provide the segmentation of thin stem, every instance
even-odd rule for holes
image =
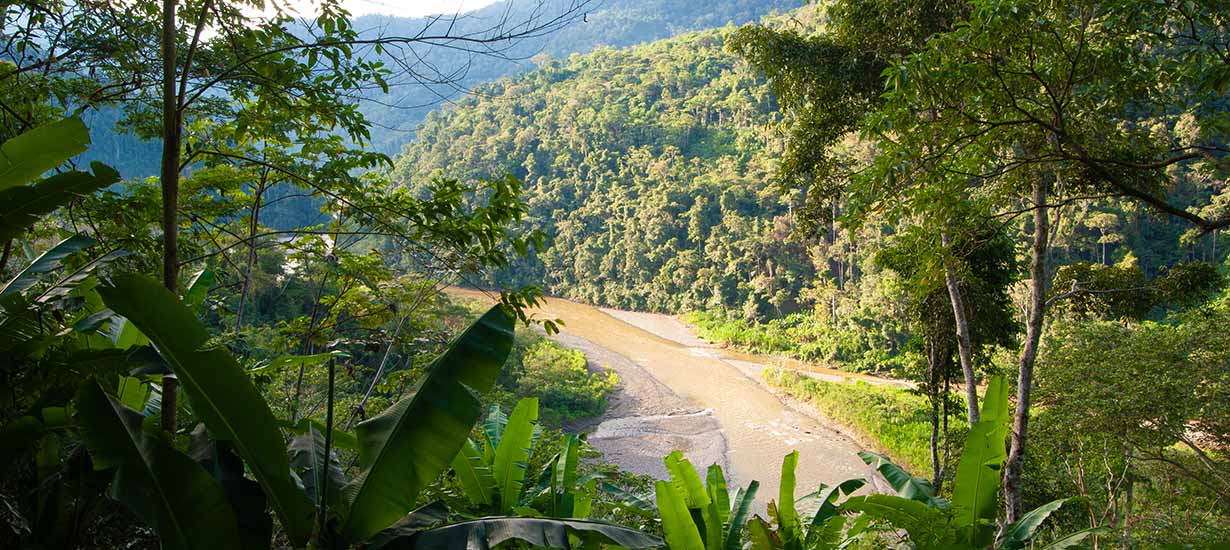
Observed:
[[[325,531],[327,520],[329,491],[328,474],[331,453],[334,418],[335,386],[336,362],[331,358],[328,363],[328,388],[325,429],[324,460],[325,467],[320,469],[318,483],[320,498],[318,504],[318,535],[322,543],[320,547],[329,547]]]

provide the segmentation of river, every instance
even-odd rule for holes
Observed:
[[[661,478],[666,475],[661,457],[678,448],[701,470],[716,462],[726,471],[729,484],[745,485],[751,480],[759,480],[758,508],[778,496],[781,459],[793,449],[801,452],[797,472],[799,494],[810,492],[821,483],[832,484],[856,477],[874,477],[857,455],[860,446],[805,405],[785,402],[758,380],[764,367],[784,361],[721,349],[696,337],[690,326],[671,316],[604,309],[550,297],[535,313],[538,318],[562,319],[565,324],[554,340],[585,353],[592,368],[610,367],[622,380],[604,416],[590,430],[588,440],[608,461],[628,470]],[[795,364],[821,378],[841,380],[852,375]],[[490,299],[477,291],[449,290],[453,295]]]

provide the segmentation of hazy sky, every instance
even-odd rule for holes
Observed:
[[[401,16],[420,16],[438,14],[449,14],[477,9],[496,2],[497,0],[343,0],[343,4],[352,15],[359,16],[374,13]],[[290,4],[297,7],[301,13],[311,13],[310,5],[317,3],[310,0],[290,0]]]

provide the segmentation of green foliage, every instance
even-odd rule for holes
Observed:
[[[584,545],[611,545],[617,547],[639,549],[661,547],[661,541],[654,537],[632,530],[593,520],[569,520],[511,517],[490,517],[460,522],[417,533],[405,541],[378,547],[392,549],[434,549],[438,548],[488,550],[508,541],[521,541],[533,547],[548,548],[569,548],[574,537]]]
[[[822,550],[833,550],[848,546],[862,534],[856,527],[845,532],[845,517],[839,514],[838,499],[852,494],[864,485],[864,480],[850,480],[831,487],[822,484],[818,490],[804,497],[805,501],[814,499],[818,505],[810,520],[805,523],[801,522],[801,514],[796,508],[795,490],[796,486],[795,471],[799,457],[795,450],[784,457],[781,472],[781,480],[778,500],[770,502],[768,512],[773,524],[757,515],[748,523],[751,534],[751,548],[758,550],[801,550],[805,549]]]
[[[567,348],[549,339],[533,336],[518,342],[509,365],[501,380],[501,385],[517,396],[533,396],[540,399],[542,418],[549,424],[556,426],[579,420],[598,416],[605,410],[608,396],[619,383],[619,378],[609,369],[599,372],[591,372],[584,354],[579,351]]]
[[[269,503],[293,542],[304,543],[312,533],[312,508],[307,498],[296,488],[291,476],[283,441],[275,418],[250,379],[228,352],[217,349],[204,349],[209,337],[205,327],[195,320],[195,315],[159,283],[142,275],[116,275],[99,291],[105,304],[130,322],[155,345],[160,356],[176,375],[191,400],[194,412],[204,423],[214,438],[232,441],[269,498]]]
[[[997,538],[995,519],[998,513],[1001,471],[1007,458],[1005,444],[1011,419],[1006,380],[1001,375],[990,379],[983,403],[980,420],[972,425],[966,437],[964,448],[954,480],[951,501],[936,498],[925,479],[908,479],[908,474],[881,461],[877,469],[886,475],[899,494],[858,496],[847,499],[840,509],[884,522],[904,532],[912,546],[921,550],[940,549],[1020,549],[1032,540],[1039,525],[1063,504],[1062,500],[1047,504],[1026,514],[1015,523],[1005,526],[1002,536]],[[1066,548],[1086,538],[1107,532],[1102,527],[1096,527],[1063,537],[1044,547],[1054,549]],[[863,457],[871,463],[877,458],[872,455]]]
[[[1133,526],[1132,539],[1144,546],[1182,543],[1209,544],[1226,538],[1226,512],[1215,503],[1227,497],[1224,463],[1216,457],[1225,443],[1228,426],[1222,408],[1205,405],[1227,399],[1224,328],[1229,310],[1225,296],[1204,306],[1170,314],[1164,322],[1065,321],[1057,324],[1046,340],[1038,372],[1037,455],[1031,463],[1031,500],[1043,501],[1073,494],[1082,498],[1071,505],[1075,512],[1060,517],[1067,527],[1089,526],[1090,518],[1103,518],[1107,509],[1117,509]],[[1185,516],[1180,510],[1195,505],[1210,511],[1203,519]],[[1133,507],[1113,506],[1133,493]]]
[[[361,474],[342,491],[349,504],[340,528],[351,540],[363,540],[391,524],[412,508],[419,492],[443,472],[464,443],[467,434],[480,417],[480,407],[473,391],[487,391],[494,383],[512,345],[512,321],[500,307],[495,306],[457,338],[447,352],[434,363],[424,378],[416,384],[416,391],[378,416],[357,426]]]
[[[587,55],[549,62],[538,70],[481,87],[483,93],[429,116],[399,160],[390,177],[414,185],[442,173],[470,182],[511,174],[523,179],[530,209],[525,225],[550,235],[555,245],[493,277],[499,283],[543,282],[553,295],[629,308],[668,311],[709,307],[751,311],[756,316],[797,311],[802,307],[799,292],[817,269],[806,253],[813,239],[791,235],[790,203],[769,189],[770,153],[776,141],[762,126],[772,121],[773,99],[761,80],[721,49],[730,30],[702,32],[626,50],[601,49]]]
[[[39,126],[5,141],[0,148],[0,190],[30,183],[88,148],[90,141],[89,131],[79,118],[66,118],[61,120]]]
[[[707,340],[733,346],[748,352],[771,355],[783,355],[805,361],[857,372],[898,373],[905,369],[909,362],[903,353],[906,339],[902,324],[892,319],[885,319],[873,311],[857,311],[837,322],[826,321],[809,314],[798,313],[760,323],[714,311],[691,311],[683,318],[696,326],[701,337]]]
[[[41,164],[34,167],[20,165],[11,167],[12,179],[0,180],[0,242],[6,242],[19,236],[42,217],[71,202],[119,181],[119,175],[112,168],[96,163],[92,166],[93,172],[71,171],[53,175],[29,185],[23,185],[29,180],[22,180],[27,174],[22,171],[42,168]],[[74,149],[61,147],[59,143],[44,143],[36,144],[50,151],[59,151],[61,156],[70,155]],[[39,134],[41,139],[49,141],[64,139],[55,133]],[[38,132],[33,131],[21,137]],[[43,158],[44,163],[50,159]],[[73,145],[70,140],[67,146]]]
[[[670,480],[655,482],[656,502],[667,544],[670,549],[711,550],[740,548],[743,530],[759,484],[753,480],[746,489],[739,489],[732,501],[729,494],[724,474],[718,464],[710,465],[704,483],[691,463],[678,450],[665,457],[664,461]]]
[[[1051,289],[1052,300],[1056,300],[1056,310],[1071,317],[1116,320],[1122,319],[1140,321],[1157,311],[1180,306],[1199,304],[1224,287],[1226,282],[1215,266],[1202,262],[1186,262],[1164,269],[1152,280],[1147,279],[1141,269],[1134,262],[1126,261],[1112,266],[1080,262],[1063,266],[1057,271]]]
[[[533,444],[538,415],[538,401],[535,397],[521,400],[509,416],[507,423],[499,438],[498,444],[494,444],[494,458],[491,466],[495,481],[501,509],[507,515],[521,502],[521,494],[524,486],[529,457]]]

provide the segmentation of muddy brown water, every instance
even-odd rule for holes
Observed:
[[[563,320],[562,333],[552,337],[562,344],[584,352],[593,368],[611,367],[622,381],[602,419],[588,427],[590,443],[609,461],[628,470],[661,478],[667,476],[661,458],[673,450],[680,449],[701,472],[713,462],[722,466],[731,485],[745,485],[753,479],[761,483],[756,499],[761,506],[778,497],[781,459],[793,449],[801,452],[797,471],[799,495],[812,491],[821,483],[832,484],[856,477],[871,477],[870,469],[856,456],[861,446],[804,407],[781,400],[757,379],[769,364],[781,364],[783,360],[733,352],[713,346],[696,337],[690,327],[671,316],[606,310],[560,299],[547,299],[535,316]],[[807,366],[815,377],[841,380],[851,375]],[[476,291],[453,289],[450,294],[487,300],[491,297]]]

